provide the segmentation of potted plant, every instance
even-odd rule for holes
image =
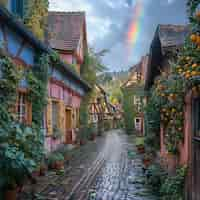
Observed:
[[[64,167],[64,158],[62,154],[61,153],[57,153],[56,156],[56,169],[59,170],[63,169]]]
[[[137,137],[135,142],[136,144],[136,145],[138,152],[139,153],[143,154],[145,152],[144,141],[144,137]]]
[[[38,175],[42,176],[45,176],[47,170],[47,166],[45,162],[43,160],[40,165],[40,174]]]
[[[24,156],[23,152],[17,150],[15,147],[7,146],[4,150],[0,149],[1,162],[0,178],[3,179],[4,199],[7,200],[16,200],[18,190],[19,192],[25,181],[30,175],[33,171],[36,165],[35,164],[33,160],[29,159]]]
[[[34,177],[36,177],[40,176],[40,165],[39,163],[32,173],[33,178]]]
[[[48,157],[47,159],[48,165],[50,169],[56,169],[56,167],[57,155],[55,153],[51,153]]]
[[[63,134],[61,130],[56,126],[53,127],[53,132],[52,137],[54,140],[61,139]]]
[[[94,141],[96,137],[96,129],[94,125],[95,124],[90,124],[88,130],[89,134],[89,138],[88,139],[92,141]]]
[[[143,158],[143,163],[145,168],[148,168],[151,163],[152,159],[152,155],[150,153],[146,153]]]
[[[63,156],[65,161],[67,161],[67,163],[70,159],[70,150],[65,146],[61,148],[63,149],[60,150],[60,152]]]

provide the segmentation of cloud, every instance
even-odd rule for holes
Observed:
[[[50,0],[50,10],[65,11],[86,11],[86,16],[88,37],[89,45],[98,50],[105,49],[109,49],[110,51],[103,60],[105,65],[106,65],[112,70],[126,69],[139,61],[142,56],[149,52],[149,47],[151,42],[157,25],[162,23],[167,24],[171,23],[176,24],[181,24],[186,23],[186,0],[139,0],[137,1],[142,1],[144,10],[142,19],[139,23],[140,29],[139,36],[135,46],[133,48],[130,60],[127,59],[127,46],[126,42],[127,32],[129,28],[129,25],[132,19],[134,6],[137,0],[70,0],[71,1],[63,0]]]
[[[175,0],[167,0],[169,5],[170,4],[171,4],[175,2]]]

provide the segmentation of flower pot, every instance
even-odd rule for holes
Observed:
[[[56,161],[55,163],[51,163],[49,167],[49,168],[54,170],[55,168],[56,170]]]
[[[5,200],[16,200],[17,198],[17,189],[16,188],[11,190],[6,190],[5,193]]]
[[[144,159],[143,162],[145,168],[148,168],[150,166],[151,162],[151,160],[149,159]]]
[[[36,177],[40,176],[40,170],[36,170],[38,171],[33,171],[32,174],[33,177]]]
[[[138,153],[143,154],[145,153],[145,149],[144,146],[139,146],[137,147]]]
[[[48,169],[44,166],[40,168],[40,176],[45,176],[47,170]]]
[[[57,161],[56,164],[56,169],[59,170],[60,170],[64,168],[64,162],[62,161]]]

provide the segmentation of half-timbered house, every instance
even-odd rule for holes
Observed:
[[[71,66],[76,73],[80,75],[80,68],[83,63],[85,51],[87,51],[86,21],[84,12],[56,12],[50,11],[48,18],[48,32],[46,40],[49,46],[55,50],[60,56],[63,62]],[[48,110],[48,121],[52,118],[51,123],[53,127],[58,127],[60,122],[57,118],[61,119],[66,117],[65,126],[67,128],[62,129],[66,135],[66,143],[70,144],[74,142],[76,137],[76,131],[79,126],[79,114],[81,99],[83,92],[79,86],[70,81],[68,81],[67,87],[64,87],[63,83],[52,77],[49,84],[49,95],[50,97],[49,102],[52,106],[52,110]],[[66,104],[66,108],[62,108],[62,104]],[[60,114],[66,115],[61,117],[56,117]],[[49,129],[50,133],[53,130]]]
[[[73,71],[69,65],[58,59],[58,62],[54,63],[52,61],[49,71],[49,85],[48,90],[49,100],[48,105],[44,114],[44,120],[43,125],[45,137],[45,146],[47,151],[53,151],[60,145],[64,143],[71,143],[76,138],[68,131],[72,128],[71,122],[77,117],[76,123],[78,124],[78,114],[72,113],[72,106],[76,107],[80,106],[80,99],[90,88],[86,82],[82,80],[78,74]],[[1,6],[0,9],[0,40],[1,46],[16,65],[22,65],[26,68],[30,68],[34,67],[35,59],[38,54],[54,54],[53,50],[40,41],[26,28],[22,22],[11,14],[13,7],[11,3],[14,1],[9,1],[9,6],[10,12],[5,8]],[[27,122],[31,124],[32,109],[27,100],[28,84],[25,78],[20,83],[18,90],[17,106],[17,115],[20,122]],[[62,134],[59,139],[54,137],[54,129],[58,129]]]

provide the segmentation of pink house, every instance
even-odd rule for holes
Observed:
[[[49,40],[48,38],[49,45],[59,53],[64,62],[68,63],[69,64],[73,64],[75,67],[77,72],[80,74],[80,67],[84,60],[84,51],[87,51],[87,43],[86,24],[85,13],[83,12],[49,12],[48,22]]]
[[[84,52],[87,48],[86,29],[85,14],[81,12],[69,12],[71,13],[63,12],[49,12],[48,23],[48,29],[49,33],[47,40],[50,47],[51,47],[59,53],[63,63],[60,70],[51,70],[51,76],[48,87],[48,92],[49,100],[45,117],[46,125],[46,147],[47,151],[53,151],[57,149],[60,145],[65,144],[73,144],[77,139],[77,133],[79,126],[79,112],[81,101],[81,99],[90,88],[86,86],[87,84],[80,78],[80,67],[84,60]],[[67,74],[64,67],[68,66],[68,72]]]
[[[160,156],[163,160],[163,164],[169,172],[173,172],[177,166],[181,166],[185,165],[188,166],[189,170],[186,182],[185,195],[185,199],[190,200],[196,200],[200,199],[200,192],[199,188],[200,182],[200,158],[199,160],[200,151],[200,98],[196,92],[192,89],[187,92],[185,96],[184,109],[184,126],[183,131],[184,139],[179,145],[179,155],[170,155],[167,151],[165,144],[165,131],[164,126],[160,123]],[[167,72],[170,68],[170,64],[169,61],[173,59],[176,60],[177,56],[176,52],[184,45],[185,39],[189,32],[189,28],[185,26],[167,25],[159,25],[157,29],[153,40],[151,45],[150,52],[150,58],[148,67],[146,72],[145,87],[147,91],[151,88],[157,76],[160,75],[160,70]]]

